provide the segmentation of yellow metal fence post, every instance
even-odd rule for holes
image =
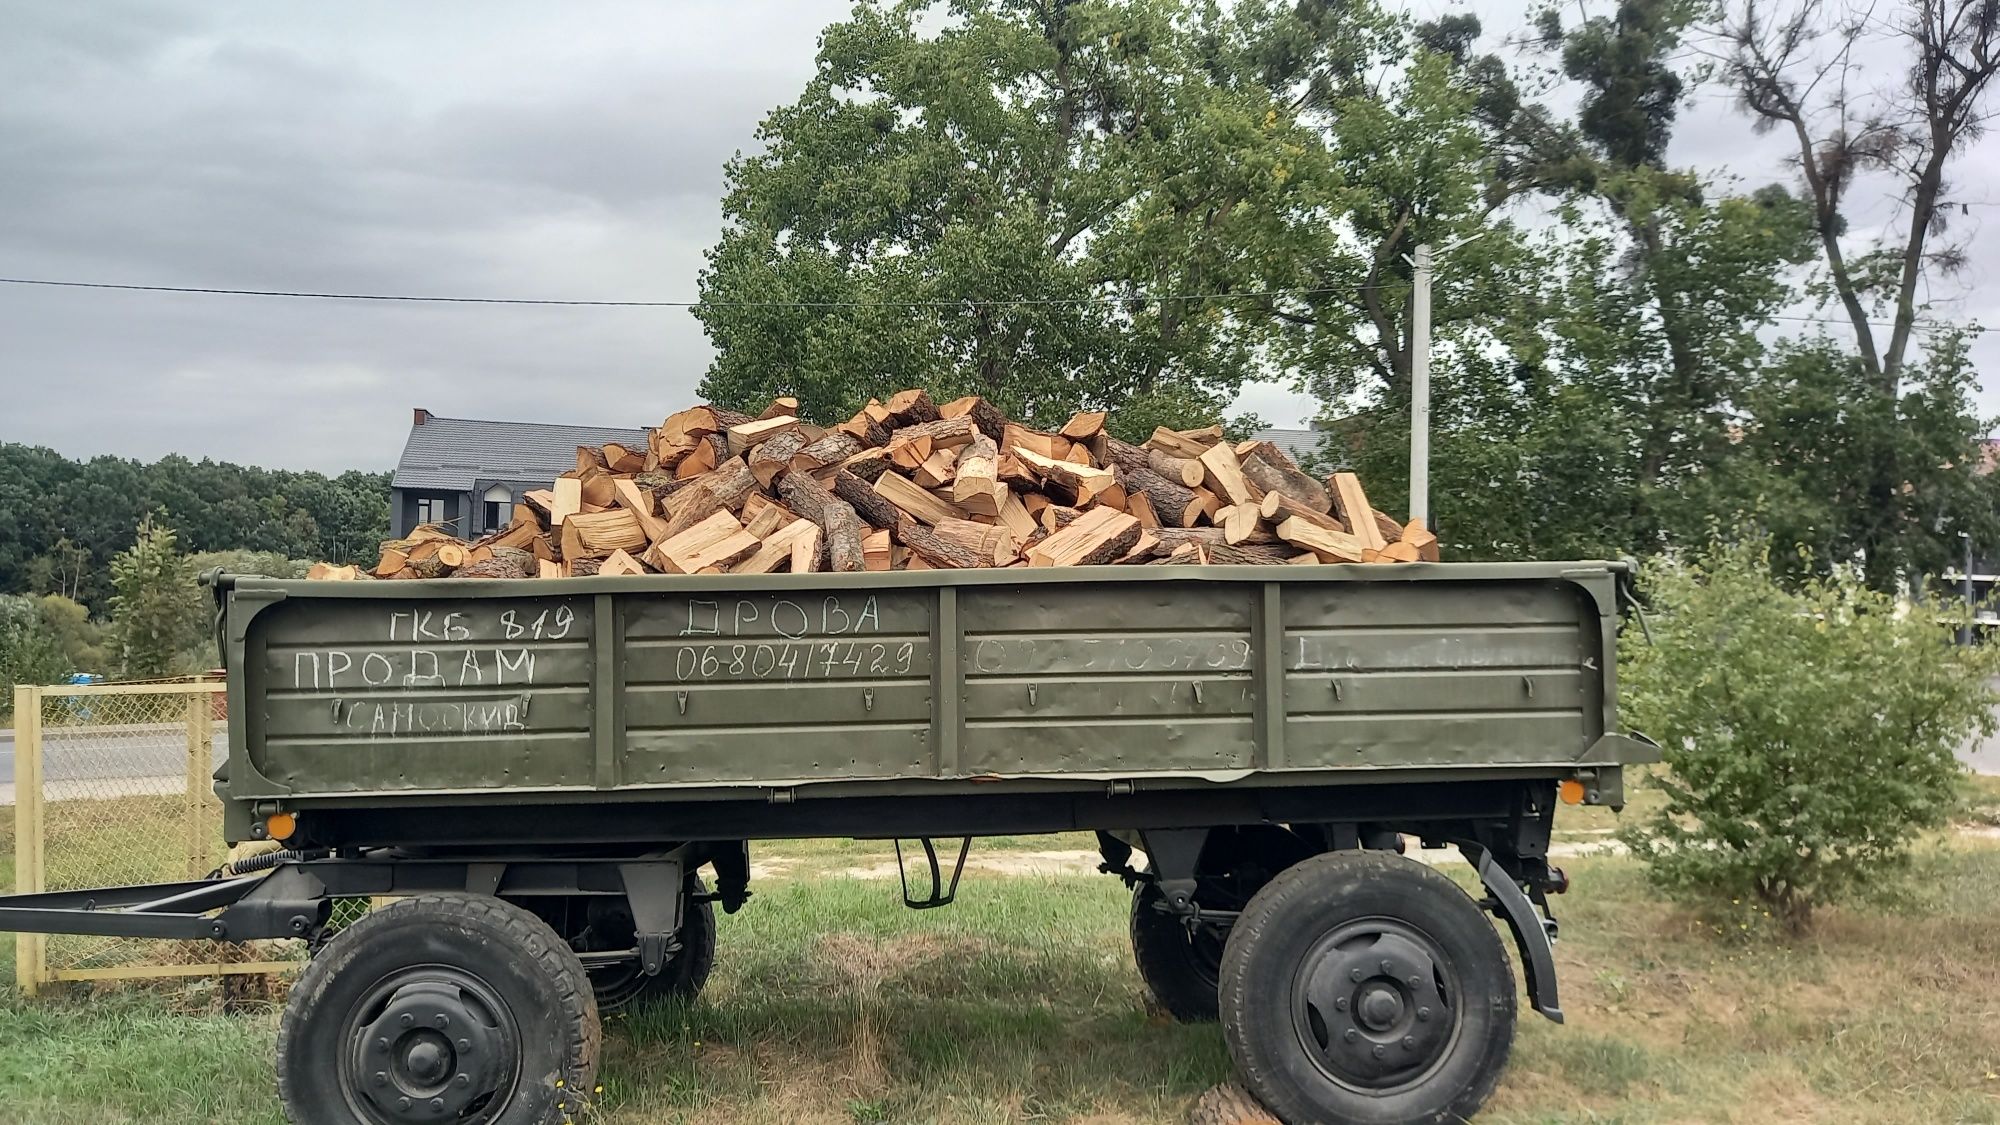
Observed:
[[[15,688],[14,705],[15,871],[16,893],[35,893],[44,890],[43,844],[42,727],[42,692],[37,686],[21,685]],[[23,996],[34,997],[46,975],[44,935],[21,933],[16,939],[17,983]]]
[[[202,878],[214,865],[209,862],[211,835],[207,821],[206,784],[211,767],[212,741],[211,711],[213,695],[198,691],[187,695],[186,730],[185,797],[187,817],[188,844],[187,877],[193,879]]]

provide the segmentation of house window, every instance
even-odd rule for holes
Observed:
[[[486,490],[483,496],[483,530],[492,531],[505,526],[511,513],[508,511],[513,499],[511,491],[505,486],[496,485]]]
[[[446,509],[447,501],[445,497],[419,497],[416,502],[416,524],[444,524],[447,519]]]

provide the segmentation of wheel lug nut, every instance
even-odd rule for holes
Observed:
[[[1422,984],[1422,978],[1414,975],[1406,979],[1406,983],[1410,988],[1415,989],[1420,988]]]
[[[388,1077],[385,1071],[376,1071],[373,1076],[373,1080],[376,1085],[381,1086],[388,1084]]]
[[[1416,1017],[1419,1021],[1428,1021],[1431,1015],[1431,1010],[1426,1006],[1417,1008]]]
[[[460,1038],[457,1042],[457,1046],[460,1053],[470,1053],[472,1049],[472,1044],[470,1040],[465,1038]]]
[[[415,1018],[412,1014],[406,1013],[399,1018],[400,1025],[407,1028],[413,1026],[415,1022]]]
[[[1359,1034],[1356,1029],[1350,1028],[1344,1032],[1344,1039],[1348,1042],[1354,1042],[1359,1039]]]
[[[445,1106],[442,1098],[432,1098],[429,1104],[433,1112],[441,1112]]]
[[[1406,1050],[1413,1050],[1417,1044],[1414,1036],[1405,1036],[1401,1043]]]
[[[390,1041],[385,1037],[379,1037],[376,1042],[376,1050],[379,1052],[387,1052],[390,1048]]]
[[[412,1104],[408,1097],[403,1097],[398,1099],[398,1110],[408,1110]]]
[[[1376,1045],[1372,1050],[1373,1057],[1377,1059],[1382,1059],[1385,1055],[1385,1048],[1381,1045]]]
[[[468,1087],[470,1083],[470,1078],[469,1074],[461,1073],[456,1076],[455,1080],[455,1084],[461,1088]]]
[[[441,1029],[449,1026],[449,1019],[447,1015],[441,1013],[435,1016],[434,1022],[437,1027]]]
[[[1346,1011],[1349,1005],[1349,1000],[1345,997],[1337,997],[1334,1002],[1334,1006],[1337,1011]]]
[[[1393,974],[1394,970],[1394,965],[1392,961],[1388,959],[1383,959],[1379,962],[1381,970],[1385,974]]]
[[[1364,979],[1365,974],[1362,969],[1357,967],[1351,970],[1350,976],[1352,980],[1358,983]]]

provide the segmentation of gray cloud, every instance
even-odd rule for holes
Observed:
[[[692,297],[702,252],[717,236],[724,160],[747,146],[764,111],[793,97],[810,75],[819,28],[847,12],[847,0],[395,4],[381,0],[321,6],[96,0],[86,5],[0,0],[0,71],[12,79],[0,109],[0,274],[155,284],[497,296],[671,299]],[[296,468],[385,468],[395,460],[411,405],[450,414],[610,424],[644,423],[689,399],[710,355],[698,325],[685,311],[360,304],[0,287],[0,439],[45,443],[73,456],[109,452],[152,459],[170,451]],[[1677,159],[1730,162],[1749,182],[1777,177],[1783,150],[1751,136],[1724,102],[1697,102],[1678,132]],[[1255,387],[1242,403],[1280,424],[1299,422],[1312,404],[1280,388]],[[1957,171],[1962,183],[1990,182],[2000,170],[1990,143]],[[1494,34],[1520,19],[1524,0],[1480,4]],[[1993,235],[1977,232],[1974,268],[1992,259]],[[1950,310],[1993,317],[1995,300],[1984,297]]]
[[[818,28],[844,11],[845,4],[342,5],[337,11],[260,5],[46,5],[0,3],[0,70],[22,80],[0,112],[0,273],[142,283],[503,296],[672,299],[691,296],[702,251],[718,232],[722,167],[768,107],[791,97],[810,72]],[[387,467],[400,449],[409,406],[467,415],[609,423],[642,422],[689,398],[709,355],[698,326],[685,311],[386,305],[8,288],[0,294],[0,379],[9,400],[0,438],[46,443],[74,456],[106,452],[150,458],[171,452],[308,468]]]

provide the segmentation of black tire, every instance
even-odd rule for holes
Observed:
[[[1183,920],[1159,909],[1163,894],[1154,883],[1142,883],[1134,889],[1129,931],[1139,974],[1158,1005],[1180,1023],[1216,1022],[1219,970],[1225,939],[1224,931],[1212,925],[1199,926],[1191,935]],[[1272,824],[1219,827],[1210,832],[1197,862],[1196,902],[1205,909],[1241,911],[1252,895],[1278,873],[1312,854],[1308,845],[1289,830]]]
[[[288,1119],[298,1125],[379,1125],[447,1121],[460,1125],[552,1125],[576,1118],[594,1087],[601,1030],[587,975],[574,953],[545,922],[519,907],[488,896],[446,892],[402,899],[355,921],[306,967],[293,988],[279,1028],[276,1063],[280,1097]]]
[[[1180,1023],[1214,1022],[1218,1019],[1217,994],[1224,939],[1213,928],[1199,927],[1192,935],[1181,919],[1158,908],[1164,899],[1156,883],[1144,882],[1135,887],[1131,903],[1130,934],[1135,961],[1140,977],[1159,1006]]]
[[[1496,1087],[1510,1052],[1515,1027],[1516,987],[1499,935],[1477,905],[1448,878],[1415,861],[1384,853],[1349,851],[1316,856],[1282,873],[1253,897],[1232,931],[1220,968],[1220,1010],[1225,1039],[1246,1085],[1276,1116],[1291,1124],[1408,1125],[1455,1122],[1470,1118]]]
[[[680,947],[656,975],[648,976],[642,972],[637,958],[591,968],[588,974],[601,1014],[608,1014],[662,1001],[690,1002],[698,996],[714,966],[716,926],[712,902],[684,905],[682,927],[678,936]],[[629,911],[624,912],[622,920],[598,920],[593,926],[593,936],[612,943],[608,948],[630,948],[633,941]],[[701,893],[706,889],[698,879],[689,879],[689,892]]]

